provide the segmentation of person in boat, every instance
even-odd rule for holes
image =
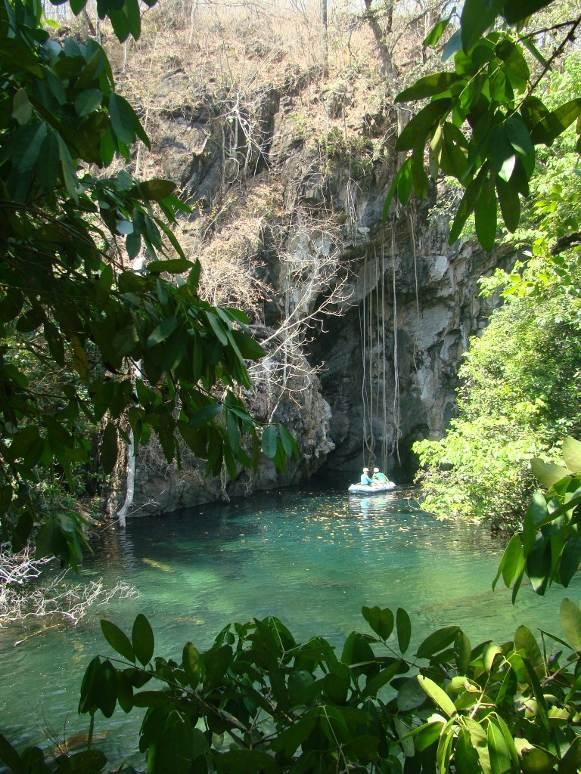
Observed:
[[[365,467],[364,467],[362,471],[361,479],[360,480],[360,484],[366,486],[371,486],[372,484],[372,480],[369,476],[369,468]]]
[[[384,473],[380,472],[379,468],[375,467],[372,478],[372,484],[377,485],[383,485],[389,483],[389,479]]]

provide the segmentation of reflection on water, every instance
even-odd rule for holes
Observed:
[[[99,633],[99,617],[109,617],[128,630],[137,612],[144,612],[154,623],[158,653],[179,658],[182,643],[189,640],[204,648],[227,622],[272,614],[282,617],[300,639],[319,633],[338,643],[351,629],[366,627],[360,615],[361,605],[404,606],[412,616],[416,643],[433,628],[453,623],[463,626],[474,643],[482,639],[510,637],[518,621],[558,632],[558,602],[563,593],[556,590],[543,600],[524,588],[516,608],[510,604],[510,592],[489,590],[503,545],[477,526],[437,522],[417,508],[411,491],[394,491],[365,498],[332,493],[286,492],[268,494],[223,506],[204,506],[178,515],[133,520],[125,533],[108,532],[83,572],[88,578],[99,572],[111,585],[121,578],[137,586],[139,598],[115,601],[96,611],[76,629],[52,629],[29,640],[25,646],[12,646],[23,634],[22,629],[0,631],[0,728],[21,742],[45,740],[48,732],[55,741],[86,730],[86,723],[76,715],[80,674],[94,653],[110,654]],[[116,725],[117,729],[103,741],[111,754],[121,757],[133,744],[140,716],[118,713],[108,722],[100,722],[101,731]]]

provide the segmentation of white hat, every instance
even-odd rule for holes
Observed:
[[[368,467],[364,467],[363,470],[363,472],[368,472],[369,470],[369,468]]]
[[[379,468],[377,467],[375,467],[374,470],[374,472],[379,472]]]

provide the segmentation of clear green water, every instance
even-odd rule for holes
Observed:
[[[100,634],[98,619],[106,616],[128,630],[137,612],[144,612],[154,624],[157,653],[178,658],[185,640],[204,648],[225,623],[273,614],[281,617],[299,638],[322,633],[337,645],[352,628],[366,629],[360,614],[361,605],[404,606],[412,616],[416,643],[433,629],[446,624],[461,624],[474,643],[491,638],[508,638],[520,622],[558,632],[558,602],[564,594],[557,589],[543,600],[524,588],[514,608],[507,590],[489,590],[503,545],[479,527],[438,522],[420,511],[402,491],[368,498],[349,498],[343,493],[283,492],[253,498],[227,506],[205,506],[183,514],[131,521],[125,534],[107,534],[95,560],[87,564],[83,574],[87,579],[102,574],[111,585],[121,577],[139,590],[139,598],[115,601],[93,613],[76,628],[51,629],[15,647],[13,643],[33,630],[0,630],[0,730],[19,743],[46,743],[47,735],[55,741],[87,729],[87,722],[76,715],[80,678],[88,661],[96,653],[111,655]],[[117,760],[134,747],[139,718],[136,712],[128,716],[118,710],[110,721],[97,721],[98,733],[111,729],[102,743]],[[567,594],[578,597],[580,583]],[[144,560],[155,560],[161,567],[155,567]]]

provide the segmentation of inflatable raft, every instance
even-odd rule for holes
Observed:
[[[351,494],[372,495],[381,493],[392,490],[396,487],[396,484],[392,482],[387,483],[374,486],[358,484],[351,484],[347,490]]]

